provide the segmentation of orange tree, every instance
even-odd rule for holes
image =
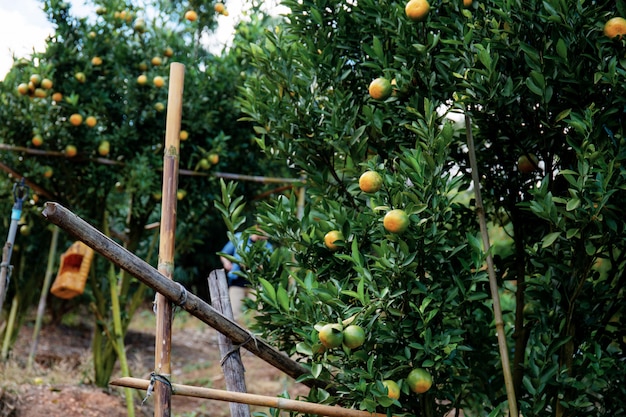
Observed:
[[[39,213],[44,201],[57,200],[154,265],[157,257],[154,252],[157,229],[146,230],[145,225],[160,220],[161,171],[170,62],[181,62],[186,66],[183,110],[178,204],[177,251],[175,279],[182,281],[199,293],[207,293],[205,277],[219,258],[205,255],[218,251],[226,238],[226,229],[221,226],[211,201],[217,190],[213,173],[220,171],[259,175],[267,174],[272,164],[254,152],[251,124],[237,122],[239,115],[234,103],[234,93],[246,74],[239,47],[215,55],[202,46],[201,37],[210,35],[221,15],[215,12],[211,2],[154,3],[147,11],[130,2],[105,0],[95,2],[97,15],[79,19],[73,16],[68,3],[56,0],[43,1],[44,10],[55,29],[44,52],[18,60],[1,84],[0,135],[4,148],[1,159],[5,171],[24,175],[34,186],[23,221],[30,226],[30,236],[19,236],[24,259],[28,259],[29,270],[14,273],[24,279],[10,286],[9,301],[15,291],[32,300],[39,295],[30,288],[39,288],[47,253],[48,233]],[[106,385],[116,360],[112,342],[106,335],[113,335],[107,263],[97,256],[85,295],[69,302],[54,302],[53,306],[58,315],[77,305],[89,305],[96,318],[93,348],[97,384]],[[126,328],[134,310],[146,297],[144,287],[124,274],[118,276],[121,305],[126,307],[122,322]],[[253,197],[265,190],[265,186],[248,184],[240,191]],[[199,17],[191,22],[183,16],[191,8]],[[10,178],[2,189],[10,197]],[[246,36],[253,37],[260,29],[246,30]],[[64,238],[60,246],[62,250],[70,244]],[[23,299],[21,305],[27,308],[32,304]]]
[[[258,142],[266,152],[286,159],[291,167],[306,174],[306,209],[299,213],[296,199],[285,196],[268,203],[259,214],[259,222],[282,249],[266,260],[253,251],[243,260],[250,266],[263,261],[263,268],[248,271],[257,288],[258,330],[291,354],[296,355],[312,370],[308,377],[328,380],[327,390],[312,390],[310,399],[399,414],[434,416],[456,407],[478,415],[501,415],[506,399],[481,246],[477,238],[464,124],[453,122],[454,111],[468,117],[475,142],[485,209],[492,228],[496,275],[502,290],[506,336],[511,357],[514,389],[522,415],[591,416],[623,413],[625,371],[624,296],[626,258],[623,215],[625,175],[624,111],[626,103],[625,38],[604,36],[604,23],[615,16],[626,16],[624,1],[572,2],[553,0],[432,1],[427,9],[413,2],[408,17],[404,1],[284,1],[292,9],[284,25],[266,35],[265,42],[247,49],[259,75],[248,79],[241,98],[242,108],[257,126]],[[363,346],[333,348],[340,334],[325,333],[321,344],[319,331],[328,323],[361,325],[366,335]],[[398,208],[408,214],[409,227],[400,234],[385,229],[384,213]],[[359,178],[367,169],[379,172],[384,182],[380,190],[369,194],[359,189]],[[402,392],[398,399],[387,397],[382,380],[396,380]],[[330,251],[323,239],[329,231],[340,230],[344,240],[330,242],[339,249]],[[392,94],[380,80],[370,89],[371,82],[382,77],[389,81]],[[219,205],[228,217],[228,199]]]

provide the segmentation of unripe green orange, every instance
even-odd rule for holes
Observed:
[[[404,232],[408,228],[410,221],[408,216],[404,210],[399,209],[395,209],[388,212],[384,217],[383,222],[384,228],[388,231],[392,233],[399,234]]]

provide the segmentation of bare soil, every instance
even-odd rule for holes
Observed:
[[[29,370],[27,364],[32,344],[33,332],[32,325],[23,326],[7,361],[0,364],[0,417],[30,417],[34,416],[57,417],[119,417],[128,416],[123,388],[110,386],[105,389],[93,385],[93,367],[90,347],[92,329],[88,322],[91,318],[85,314],[77,323],[49,324],[44,325],[38,339],[38,346],[33,366]],[[217,332],[183,311],[176,314],[172,332],[172,382],[182,384],[219,389],[225,389],[225,383],[220,363],[221,359],[217,342]],[[306,395],[308,388],[290,378],[244,349],[240,350],[245,370],[247,392],[275,397],[287,392],[292,399]],[[133,377],[147,379],[154,368],[154,315],[148,310],[136,314],[126,338],[126,348],[129,365]],[[225,402],[173,395],[172,400],[172,417],[225,417],[230,415],[229,404]],[[141,404],[147,392],[135,390],[134,413],[138,417],[154,415],[153,396]],[[251,412],[268,412],[269,410],[258,407],[251,407]],[[116,369],[113,379],[121,376]]]

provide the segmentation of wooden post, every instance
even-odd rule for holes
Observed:
[[[170,65],[170,73],[165,138],[162,197],[162,207],[158,267],[158,271],[169,279],[173,278],[176,217],[176,211],[180,142],[179,138],[182,114],[182,100],[184,81],[184,65],[175,62]],[[156,297],[156,309],[155,374],[167,379],[171,380],[171,342],[172,304],[159,292]],[[155,402],[154,415],[160,417],[169,417],[171,413],[171,385],[164,383],[161,378],[157,378],[154,389],[155,395]]]
[[[241,358],[239,349],[234,347],[232,341],[221,333],[218,333],[218,342],[227,391],[247,393],[245,378],[245,370]],[[230,301],[226,276],[223,269],[211,271],[208,280],[211,302],[214,308],[230,320],[234,319]],[[250,417],[250,410],[248,405],[243,403],[230,402],[229,406],[232,417]]]

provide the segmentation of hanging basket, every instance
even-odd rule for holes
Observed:
[[[83,293],[93,257],[94,251],[82,242],[78,241],[71,245],[66,252],[63,253],[60,258],[60,266],[55,280],[51,288],[51,293],[57,297],[65,299],[70,299]]]

